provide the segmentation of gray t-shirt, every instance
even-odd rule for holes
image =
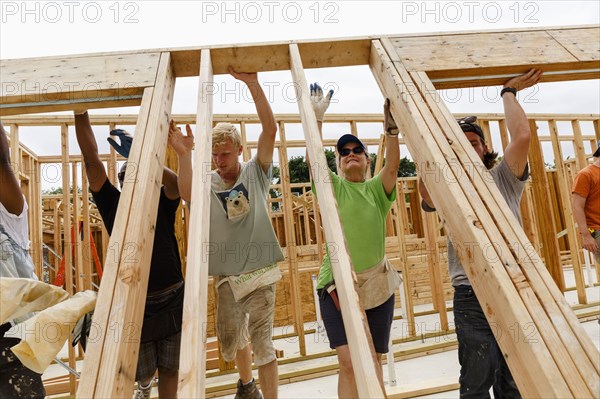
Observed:
[[[529,176],[528,164],[521,179],[517,178],[510,169],[505,161],[503,160],[496,166],[489,171],[501,194],[506,201],[510,209],[521,224],[520,207],[520,203],[523,191],[527,180]],[[461,285],[471,285],[462,265],[459,260],[452,242],[448,239],[447,245],[449,274],[454,287]]]
[[[268,266],[284,259],[283,254],[272,226],[267,207],[267,198],[273,173],[271,165],[265,174],[255,157],[248,162],[241,165],[240,176],[232,187],[227,187],[216,171],[211,172],[211,203],[210,234],[209,243],[205,249],[209,256],[209,274],[215,276],[237,275]]]

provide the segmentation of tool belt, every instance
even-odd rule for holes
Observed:
[[[590,232],[593,238],[598,238],[600,235],[600,230],[596,230],[592,228],[588,228],[588,229]]]
[[[393,267],[385,256],[379,264],[364,271],[356,274],[359,291],[359,296],[362,307],[366,310],[379,306],[388,300],[399,286],[402,280],[398,272]]]
[[[356,274],[358,286],[358,291],[360,303],[364,310],[368,310],[379,306],[388,300],[394,293],[401,283],[402,279],[399,273],[395,270],[386,256],[380,263],[362,272]],[[335,287],[335,282],[331,281],[318,292],[322,299],[327,293],[331,296],[337,309],[340,310],[339,301]]]
[[[322,288],[317,290],[317,294],[318,294],[321,300],[324,300],[326,295],[329,295],[332,299],[337,310],[341,311],[339,300],[338,296],[337,295],[336,286],[334,281],[332,281],[328,283]]]
[[[238,302],[251,293],[262,287],[275,283],[280,280],[282,276],[277,263],[240,275],[228,276],[217,276],[216,285],[217,290],[221,284],[228,282],[231,288],[235,301]]]

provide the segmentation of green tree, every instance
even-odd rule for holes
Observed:
[[[287,167],[289,172],[290,179],[290,183],[299,183],[306,182],[310,181],[308,164],[304,156],[294,156],[289,159]]]
[[[406,157],[401,158],[400,163],[400,165],[397,176],[400,177],[409,177],[416,176],[416,166],[414,162]]]
[[[301,183],[310,181],[310,173],[308,164],[304,156],[294,156],[289,159],[287,167],[289,172],[291,183]],[[325,149],[325,155],[327,162],[329,168],[336,172],[337,170],[336,166],[335,153],[332,149]],[[274,177],[273,182],[276,184],[280,182],[280,167],[273,167],[273,173]]]
[[[400,158],[400,163],[397,175],[399,177],[409,177],[416,176],[416,166],[414,162],[406,157]],[[373,153],[370,153],[371,163],[371,174],[374,175],[375,173],[375,165],[377,161],[377,154]],[[385,166],[385,159],[383,163]]]
[[[332,149],[325,149],[325,154],[328,165],[331,170],[337,173],[337,168],[336,155],[334,150]]]
[[[369,155],[371,160],[371,164],[370,166],[371,172],[371,176],[374,176],[375,174],[375,166],[377,162],[377,154],[375,153],[370,153]]]

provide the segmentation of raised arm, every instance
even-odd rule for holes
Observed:
[[[504,159],[514,175],[518,178],[522,177],[526,167],[531,133],[526,115],[522,107],[518,102],[515,94],[511,92],[505,92],[502,97],[507,127],[511,138],[510,142],[504,152]],[[504,84],[504,88],[513,88],[517,91],[533,86],[540,80],[542,74],[542,70],[532,69],[527,73],[510,79]]]
[[[77,142],[81,150],[86,169],[86,172],[90,189],[94,192],[98,192],[102,187],[108,178],[105,170],[104,165],[100,159],[98,152],[98,148],[89,119],[87,111],[81,114],[75,114],[75,126]]]
[[[258,80],[257,73],[244,73],[235,71],[231,66],[227,69],[232,76],[246,84],[252,96],[262,128],[262,131],[258,140],[257,157],[265,173],[272,163],[277,127],[271,107],[263,90]]]
[[[180,129],[172,119],[169,128],[169,135],[168,142],[177,154],[179,167],[177,181],[178,191],[181,198],[188,202],[191,201],[192,175],[192,151],[194,147],[194,137],[190,124],[186,125],[187,136],[184,136]]]
[[[24,200],[18,179],[14,174],[10,160],[9,148],[7,135],[1,122],[0,123],[0,185],[3,189],[0,189],[0,201],[9,213],[19,216],[22,212],[24,207]]]
[[[389,99],[386,99],[384,105],[384,128],[386,135],[385,164],[380,173],[383,186],[387,195],[390,195],[394,191],[397,181],[397,176],[400,163],[400,155],[398,139],[399,131],[395,122],[390,112],[390,103]]]

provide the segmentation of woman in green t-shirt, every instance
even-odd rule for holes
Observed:
[[[339,176],[330,170],[330,175],[348,249],[352,264],[361,284],[361,276],[369,281],[364,286],[382,283],[385,289],[365,289],[360,291],[361,302],[364,307],[378,360],[380,362],[382,353],[387,353],[394,310],[395,296],[387,280],[378,282],[370,276],[383,276],[379,271],[389,267],[385,257],[385,239],[387,214],[396,196],[397,173],[400,161],[398,138],[398,130],[389,112],[389,99],[384,106],[384,129],[386,133],[386,164],[374,178],[367,178],[371,162],[366,146],[357,137],[350,134],[343,135],[337,142]],[[333,274],[328,255],[325,255],[319,274],[317,288],[319,296],[321,313],[331,348],[336,350],[340,369],[338,385],[338,397],[343,398],[356,398],[358,394],[345,330],[333,279]],[[332,89],[324,98],[321,87],[316,83],[311,86],[311,100],[320,130],[324,114],[329,105],[333,93]],[[387,269],[390,277],[395,281],[394,275],[396,271]]]

